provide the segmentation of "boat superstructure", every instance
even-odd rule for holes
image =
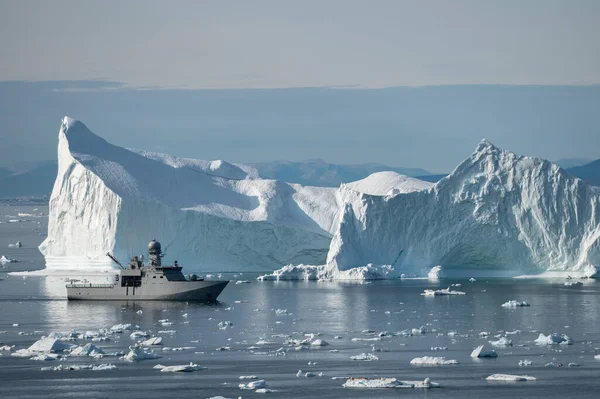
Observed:
[[[66,285],[68,300],[166,300],[211,302],[216,300],[219,295],[228,283],[228,281],[206,281],[193,275],[188,278],[182,273],[182,268],[176,261],[171,265],[163,265],[161,259],[164,255],[161,249],[161,244],[153,239],[148,246],[148,264],[144,265],[142,256],[133,258],[129,263],[127,268],[123,267],[119,261],[109,253],[106,254],[118,265],[120,269],[113,283],[98,284],[75,282]]]

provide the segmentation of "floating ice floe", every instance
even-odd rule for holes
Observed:
[[[448,350],[448,347],[431,347],[431,350],[434,351],[444,351]]]
[[[8,247],[13,248],[21,248],[22,246],[22,245],[21,241],[17,241],[17,242],[13,244],[9,244]]]
[[[131,324],[117,324],[119,325],[115,325],[110,328],[110,331],[116,333],[122,333],[125,331],[130,330],[139,329],[139,326],[135,326]]]
[[[327,346],[330,344],[326,341],[321,339],[317,339],[310,343],[311,346],[315,346],[320,347]]]
[[[134,331],[134,332],[130,334],[130,338],[134,340],[142,338],[146,338],[150,337],[150,334],[146,333],[148,332],[137,330],[139,331]]]
[[[428,273],[428,278],[434,280],[436,280],[442,277],[442,266],[434,266]]]
[[[190,363],[189,365],[182,365],[164,366],[159,364],[154,366],[153,369],[158,369],[162,372],[190,372],[202,370],[207,369],[204,367],[198,366],[198,365],[191,362]]]
[[[441,386],[435,382],[431,382],[429,377],[422,381],[402,381],[395,378],[373,378],[351,377],[341,386],[348,388],[436,388]]]
[[[426,289],[424,291],[421,295],[429,297],[437,296],[452,295],[466,295],[466,293],[461,291],[454,291],[450,289],[450,287],[447,288],[438,290],[434,290]]]
[[[26,349],[21,349],[11,353],[11,356],[20,357],[30,357],[38,355],[42,353],[54,353],[61,352],[72,349],[75,345],[60,341],[56,339],[44,337],[36,342]]]
[[[161,357],[150,350],[145,350],[141,347],[137,345],[129,346],[130,352],[121,359],[133,362],[143,360],[160,358]]]
[[[533,364],[532,360],[524,359],[518,362],[518,365],[522,367],[532,366]]]
[[[72,350],[70,353],[71,356],[91,356],[91,357],[104,354],[103,350],[90,343],[87,344],[83,346],[80,346]]]
[[[85,370],[100,371],[113,370],[117,368],[115,365],[110,364],[106,364],[92,365],[94,364],[86,365],[63,365],[61,364],[55,367],[44,367],[40,369],[43,371],[74,371]]]
[[[520,375],[500,374],[492,374],[486,378],[486,380],[491,381],[506,381],[510,382],[525,381],[535,381],[536,379],[535,377],[524,375]]]
[[[250,284],[250,281],[246,280],[239,280],[234,284]]]
[[[469,281],[472,282],[476,282],[476,279],[474,278],[470,278]]]
[[[473,350],[470,356],[472,358],[494,358],[498,357],[498,355],[495,350],[487,350],[484,345],[479,346]]]
[[[163,345],[162,340],[163,342],[163,338],[161,337],[152,337],[140,343],[141,346],[150,346]]]
[[[502,307],[507,308],[511,308],[524,307],[528,307],[531,305],[526,302],[525,301],[521,302],[515,300],[511,300],[501,305]]]
[[[40,353],[39,355],[31,357],[29,360],[40,361],[53,361],[61,358],[61,355],[57,354],[50,353],[48,354],[44,353]]]
[[[240,384],[238,385],[240,389],[249,390],[253,390],[257,389],[266,388],[267,384],[264,380],[255,380],[257,381],[252,381],[245,384]]]
[[[568,281],[564,283],[564,286],[573,287],[579,287],[583,286],[583,283],[579,281],[571,282],[572,281]]]
[[[495,341],[489,341],[489,342],[492,346],[501,347],[506,347],[511,346],[513,345],[512,340],[510,340],[505,337],[502,337]]]
[[[238,378],[241,380],[258,380],[258,377],[254,375],[243,375]]]
[[[444,357],[435,357],[425,356],[423,357],[415,358],[411,360],[410,364],[417,365],[458,365],[459,363],[458,361],[453,359],[449,360]]]
[[[4,255],[0,257],[0,264],[14,263],[18,263],[19,261],[20,260],[8,258]]]
[[[375,361],[380,359],[376,356],[372,354],[368,353],[362,353],[359,355],[351,356],[350,358],[351,360],[360,361]]]
[[[542,332],[537,339],[533,341],[537,345],[543,346],[550,345],[570,345],[574,342],[570,337],[564,334],[559,334],[555,333],[545,336]]]
[[[233,324],[231,321],[222,321],[218,323],[219,330],[220,329],[225,329],[234,325]]]

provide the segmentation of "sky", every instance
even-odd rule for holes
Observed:
[[[600,0],[401,1],[153,1],[0,0],[0,147],[13,148],[2,157],[0,164],[55,157],[56,131],[61,117],[66,114],[83,120],[93,131],[119,145],[169,151],[179,155],[244,162],[322,158],[334,162],[386,162],[395,166],[418,167],[445,172],[470,153],[483,136],[517,152],[555,159],[562,157],[600,157],[600,125],[594,111],[599,104],[600,64]],[[498,85],[518,86],[507,91]]]

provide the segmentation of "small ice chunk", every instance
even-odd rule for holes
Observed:
[[[564,286],[571,287],[579,287],[583,286],[583,283],[578,281],[573,282],[569,281],[568,281],[564,283]]]
[[[139,326],[134,326],[131,324],[118,324],[111,327],[110,330],[115,333],[121,333],[124,331],[130,330],[139,329]]]
[[[531,366],[532,366],[533,362],[532,361],[527,359],[523,359],[518,362],[518,365],[522,367]]]
[[[502,307],[507,308],[514,309],[518,307],[528,307],[531,305],[524,301],[520,302],[516,300],[511,300],[501,305]]]
[[[474,278],[470,278],[469,280],[470,282],[474,282],[477,280]]]
[[[145,350],[141,347],[137,345],[129,346],[130,352],[121,359],[132,362],[137,361],[149,359],[156,359],[160,357],[151,350]]]
[[[71,351],[70,355],[73,356],[95,356],[104,354],[105,353],[101,349],[90,343],[87,344],[83,346],[80,346]]]
[[[164,366],[159,370],[162,372],[190,372],[207,369],[204,367],[198,366],[198,365],[191,362],[190,363],[189,365],[182,365]]]
[[[163,338],[161,337],[152,337],[140,343],[140,345],[145,346],[151,346],[160,345],[164,344],[162,342]]]
[[[252,381],[245,384],[240,384],[238,385],[240,389],[251,390],[266,388],[267,384],[264,380],[255,380],[257,381]]]
[[[243,375],[238,378],[241,380],[257,380],[258,378],[257,376],[253,375]]]
[[[146,333],[148,332],[137,330],[139,331],[134,331],[134,332],[130,334],[130,338],[134,340],[137,339],[142,338],[146,338],[150,337],[150,334]]]
[[[368,353],[362,353],[359,355],[351,356],[350,358],[351,360],[360,361],[375,361],[380,359],[376,356],[372,354]]]
[[[421,295],[429,297],[439,296],[454,295],[466,295],[466,293],[461,291],[454,291],[450,289],[450,287],[447,288],[438,290],[425,289],[423,293]]]
[[[437,357],[423,356],[425,357],[415,358],[411,360],[410,364],[417,365],[457,365],[460,363],[456,360],[450,360],[443,357]]]
[[[321,339],[317,339],[310,343],[311,346],[316,346],[320,347],[327,346],[330,344],[326,341]]]
[[[498,356],[495,350],[488,350],[483,346],[485,345],[480,345],[472,351],[470,357],[475,358],[494,358],[498,357]]]
[[[546,336],[542,333],[540,333],[539,337],[533,342],[537,345],[543,346],[560,344],[561,345],[571,345],[573,341],[571,338],[564,334],[560,334],[554,333]]]
[[[506,347],[511,346],[513,345],[512,341],[505,337],[502,337],[495,341],[489,341],[489,342],[492,346],[501,347]]]
[[[500,374],[492,374],[486,378],[486,380],[491,381],[508,381],[512,382],[523,381],[535,381],[536,379],[535,377],[524,375],[520,375]]]
[[[350,377],[342,386],[346,388],[433,388],[441,386],[437,383],[432,381],[428,378],[422,381],[401,381],[395,378],[364,378]]]

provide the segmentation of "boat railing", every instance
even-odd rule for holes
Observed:
[[[111,288],[115,285],[111,284],[101,284],[81,283],[74,283],[72,284],[67,284],[66,287],[69,288]]]

